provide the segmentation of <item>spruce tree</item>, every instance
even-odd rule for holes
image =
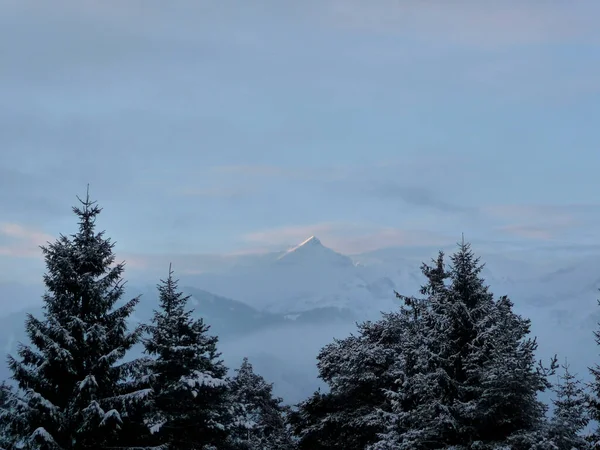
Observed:
[[[385,408],[383,404],[387,402],[383,389],[391,385],[391,381],[385,374],[394,357],[392,343],[386,334],[391,328],[386,320],[373,323],[367,322],[358,325],[359,329],[358,335],[335,341],[322,349],[318,356],[319,377],[329,385],[329,392],[324,393],[318,392],[300,404],[291,417],[296,435],[299,439],[299,448],[303,450],[313,449],[318,450],[338,447],[350,450],[364,449],[367,444],[372,443],[383,429],[380,425],[378,409]],[[386,343],[391,345],[386,349]]]
[[[554,389],[556,398],[552,400],[555,408],[549,426],[549,439],[554,445],[556,450],[571,450],[574,448],[580,450],[588,449],[588,443],[581,433],[589,423],[589,414],[587,409],[589,398],[577,376],[570,372],[568,362],[562,365],[563,373],[559,377],[557,385]]]
[[[588,369],[593,377],[593,379],[590,385],[592,395],[590,399],[589,410],[590,418],[596,422],[600,422],[600,365],[597,364]],[[596,449],[596,448],[600,449],[600,429],[598,429],[590,436],[590,440],[593,444],[592,448]],[[600,346],[600,330],[596,330],[594,334],[596,344]],[[598,300],[598,304],[600,307],[600,300]],[[598,325],[600,328],[600,323]]]
[[[407,405],[414,401],[407,387],[404,399],[395,398],[393,402],[387,394],[392,391],[399,380],[410,380],[408,375],[414,373],[421,365],[429,363],[421,355],[423,334],[420,330],[427,305],[420,299],[406,297],[396,293],[396,297],[403,302],[397,311],[383,314],[382,319],[375,322],[366,322],[358,325],[358,334],[333,342],[322,349],[318,356],[319,377],[329,385],[329,392],[324,393],[318,392],[300,404],[290,417],[301,449],[310,450],[323,450],[333,448],[342,448],[350,450],[361,450],[378,441],[380,434],[385,432],[389,423],[393,421],[399,426],[390,433],[397,432],[403,419],[392,413],[393,403],[397,401]],[[447,277],[443,264],[443,256],[441,252],[433,267],[423,266],[428,282],[421,290],[423,294],[428,293],[433,294],[442,288]]]
[[[285,420],[289,409],[282,405],[282,399],[273,397],[272,393],[273,385],[266,382],[263,377],[255,373],[246,357],[239,368],[235,370],[236,374],[231,381],[231,387],[230,398],[233,420],[231,432],[231,440],[235,448],[241,450],[291,450],[295,447]]]
[[[173,277],[173,272],[169,266],[169,276],[158,285],[160,299],[159,308],[154,314],[150,324],[146,326],[150,336],[144,342],[145,352],[153,358],[150,367],[153,392],[153,406],[149,425],[155,433],[159,444],[165,444],[170,450],[195,450],[213,448],[223,449],[226,444],[228,435],[226,428],[229,424],[227,405],[228,385],[226,378],[227,369],[219,358],[217,347],[218,338],[207,334],[210,327],[204,323],[203,318],[195,319],[191,316],[194,311],[186,309],[189,296],[185,296],[178,290],[177,281]]]
[[[21,395],[12,404],[11,412],[4,417],[14,433],[9,437],[12,441],[27,448],[44,450],[99,449],[112,447],[118,442],[119,436],[129,425],[128,413],[148,394],[149,390],[138,390],[126,381],[135,363],[123,363],[122,359],[140,337],[141,329],[128,330],[127,320],[138,301],[136,297],[119,307],[115,306],[122,296],[124,263],[114,264],[113,243],[95,230],[95,221],[101,210],[87,195],[73,211],[79,220],[79,231],[70,237],[62,235],[57,241],[42,248],[47,268],[44,280],[46,291],[43,297],[44,313],[41,319],[29,315],[26,321],[26,331],[32,345],[21,344],[18,350],[19,359],[9,356],[8,360],[13,379],[17,382]]]
[[[16,433],[14,427],[20,424],[11,419],[13,405],[16,399],[13,389],[4,380],[0,385],[0,450],[15,450],[13,437]]]
[[[534,356],[537,346],[535,340],[528,339],[529,322],[512,312],[512,303],[505,297],[495,301],[480,275],[482,267],[470,249],[469,244],[462,243],[452,257],[450,270],[446,272],[440,259],[434,267],[423,266],[423,271],[430,281],[420,293],[427,296],[423,299],[407,298],[407,304],[423,304],[416,325],[403,344],[396,363],[392,366],[397,382],[388,393],[392,408],[392,414],[386,414],[388,429],[371,448],[379,450],[388,449],[489,448],[510,443],[515,449],[520,448],[524,437],[537,433],[544,423],[545,406],[536,399],[536,394],[548,387],[546,370],[536,366]]]
[[[391,410],[381,412],[385,432],[380,433],[374,443],[368,446],[369,449],[396,449],[401,450],[435,448],[442,444],[446,445],[444,431],[451,419],[447,406],[447,390],[451,387],[449,374],[440,369],[444,362],[444,350],[448,348],[449,341],[444,337],[448,330],[448,320],[443,309],[448,290],[446,281],[451,277],[445,266],[443,251],[439,253],[432,266],[423,263],[421,270],[427,281],[420,289],[420,293],[424,298],[396,295],[404,301],[400,308],[399,315],[405,319],[397,322],[397,332],[401,337],[396,357],[387,374],[393,381],[385,391]]]

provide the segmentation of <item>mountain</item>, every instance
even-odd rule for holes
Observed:
[[[414,296],[424,281],[420,269],[421,263],[437,256],[438,247],[406,247],[390,248],[354,255],[344,255],[327,247],[314,235],[299,244],[284,251],[258,255],[245,255],[234,262],[218,266],[218,271],[196,275],[181,275],[180,285],[183,292],[191,296],[190,305],[211,327],[211,332],[219,336],[223,360],[234,369],[245,355],[255,362],[256,369],[275,384],[275,392],[290,402],[299,401],[317,388],[315,358],[320,348],[336,338],[342,338],[355,330],[355,322],[376,319],[381,312],[394,309],[397,304],[393,291]],[[482,275],[497,296],[507,294],[514,301],[516,311],[532,320],[532,334],[539,337],[539,358],[545,358],[557,352],[562,360],[567,356],[574,369],[585,379],[588,367],[596,362],[596,350],[592,333],[600,319],[600,309],[596,304],[597,290],[600,285],[600,251],[563,248],[555,254],[547,247],[518,249],[502,245],[485,247],[481,253],[475,244],[474,250],[486,264]],[[0,297],[12,307],[0,317],[0,346],[4,352],[14,353],[18,342],[25,340],[24,329],[25,311],[14,312],[19,307],[32,303],[43,291],[42,287],[12,285],[0,285]],[[132,318],[133,322],[148,321],[159,302],[154,279],[152,284],[128,287],[123,301],[141,294],[141,300]],[[37,305],[26,309],[39,317],[43,311]],[[0,379],[7,378],[6,366],[0,366]],[[449,246],[443,249],[450,255],[455,247]]]
[[[354,266],[352,259],[346,256],[336,252],[324,246],[317,237],[311,236],[300,244],[290,249],[277,257],[273,264],[273,267],[289,267],[323,266],[330,268],[343,268],[347,269]]]
[[[265,331],[279,333],[283,330],[299,335],[303,333],[293,330],[308,326],[327,328],[336,323],[353,324],[356,316],[341,313],[335,308],[323,307],[295,314],[278,314],[260,311],[244,303],[190,286],[182,286],[181,291],[190,296],[189,307],[194,310],[193,316],[202,317],[211,328],[210,333],[218,336],[221,344],[232,350],[225,359],[235,368],[239,362],[232,358],[240,341],[246,341],[254,335],[259,335]],[[43,315],[43,308],[39,304],[19,311],[12,312],[0,317],[0,351],[3,355],[16,353],[19,343],[29,343],[24,326],[28,313],[40,319]],[[139,303],[130,319],[131,326],[150,320],[159,303],[158,293],[154,285],[128,287],[120,301],[121,305],[133,297],[140,297]],[[269,354],[269,345],[259,345],[252,354],[260,357],[261,364],[268,369],[275,364],[270,358],[282,358]],[[288,380],[305,377],[302,373],[296,373],[288,368],[285,373]],[[10,375],[5,364],[0,364],[0,380],[7,379]],[[138,345],[130,357],[141,356],[142,348]]]
[[[341,315],[355,314],[358,318],[382,308],[388,309],[392,306],[393,292],[396,287],[392,279],[355,262],[351,258],[325,247],[317,237],[312,236],[300,244],[284,252],[275,253],[263,258],[255,265],[239,265],[224,273],[195,275],[185,278],[186,284],[200,287],[204,290],[238,300],[262,311],[278,314],[299,314],[322,308],[339,311]]]

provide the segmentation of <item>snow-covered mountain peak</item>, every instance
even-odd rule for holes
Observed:
[[[311,236],[298,245],[291,248],[277,259],[281,259],[285,257],[289,254],[300,251],[304,252],[306,251],[310,251],[310,249],[325,249],[320,240],[316,236]]]
[[[298,247],[309,245],[315,246],[322,245],[321,241],[315,236],[311,236],[300,244],[299,245]]]
[[[342,267],[353,266],[353,262],[350,258],[335,251],[323,245],[317,237],[312,236],[300,244],[292,248],[281,255],[276,259],[276,264],[297,264],[306,265],[319,270],[327,269],[333,266]]]

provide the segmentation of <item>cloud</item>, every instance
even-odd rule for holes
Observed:
[[[578,239],[582,237],[580,231],[584,227],[595,227],[600,221],[600,205],[590,204],[567,204],[563,205],[497,205],[480,208],[481,213],[496,223],[495,229],[502,232],[529,239],[546,240],[565,238]]]
[[[221,187],[197,188],[184,188],[174,191],[175,194],[187,197],[206,198],[238,198],[247,196],[255,192],[254,186],[240,187],[227,187],[223,186]]]
[[[420,207],[426,207],[446,213],[457,213],[472,212],[474,208],[469,208],[444,201],[439,194],[430,189],[418,186],[401,185],[391,182],[382,184],[369,190],[369,193],[379,198],[387,200],[393,200],[400,199],[408,204]]]
[[[225,166],[215,166],[210,169],[214,172],[224,174],[255,176],[263,177],[264,176],[287,176],[294,172],[293,170],[285,168],[285,167],[269,165],[229,165]]]
[[[577,218],[587,214],[600,212],[600,205],[536,205],[497,205],[485,206],[480,209],[482,213],[495,218],[512,221],[517,220],[527,222],[536,222],[541,221],[548,225],[568,227],[578,225]]]
[[[422,230],[408,230],[390,227],[378,227],[361,235],[335,238],[331,237],[331,247],[341,252],[347,254],[355,254],[367,252],[389,247],[412,246],[441,246],[454,243],[455,239],[443,234]]]
[[[296,245],[312,235],[316,236],[322,241],[324,245],[342,253],[349,254],[361,253],[387,247],[402,246],[445,245],[453,240],[440,233],[418,230],[411,230],[367,224],[343,223],[320,223],[303,226],[290,226],[274,228],[247,234],[243,237],[249,243],[262,245],[263,247],[281,250],[286,247]]]
[[[148,278],[154,278],[166,274],[170,263],[173,269],[176,273],[183,273],[189,270],[201,272],[215,270],[217,270],[228,264],[228,258],[222,255],[208,254],[201,254],[153,253],[136,253],[126,252],[118,255],[118,261],[125,261],[127,275],[132,274],[136,276],[141,275]]]
[[[584,58],[562,57],[557,57],[557,51],[541,50],[535,53],[529,52],[511,52],[478,61],[465,67],[461,75],[463,82],[473,85],[477,85],[488,93],[493,93],[505,97],[509,96],[523,99],[523,95],[547,103],[563,105],[575,99],[584,98],[590,95],[600,93],[600,66],[596,60]]]
[[[533,226],[517,225],[512,225],[508,226],[499,227],[499,231],[505,232],[511,234],[528,239],[545,240],[550,240],[555,237],[555,233],[551,230],[547,228],[537,227]]]
[[[53,241],[53,237],[37,229],[28,227],[15,223],[0,223],[0,235],[4,243],[0,243],[0,255],[7,256],[25,258],[41,258],[42,254],[39,247]]]
[[[451,43],[480,48],[499,48],[503,47],[568,42],[586,42],[599,36],[594,19],[600,11],[597,1],[585,0],[575,4],[559,2],[541,2],[533,0],[508,0],[501,2],[483,2],[475,0],[462,0],[450,2],[442,0],[432,0],[425,2],[410,2],[394,0],[382,0],[375,2],[366,2],[359,0],[333,0],[325,3],[329,6],[327,16],[335,25],[381,33],[390,33],[445,44]]]
[[[317,224],[300,226],[287,226],[258,231],[245,234],[242,240],[254,244],[259,244],[271,247],[279,250],[283,247],[296,245],[311,236],[330,236],[345,228],[344,225],[333,223],[321,223]]]
[[[29,173],[22,170],[6,167],[0,164],[0,204],[2,204],[2,214],[4,220],[19,222],[30,218],[32,211],[35,211],[36,217],[42,219],[51,219],[63,216],[69,210],[60,202],[56,200],[56,193],[65,185],[63,177],[52,178],[43,173],[37,174]],[[0,145],[4,144],[0,140]]]
[[[237,177],[242,176],[250,178],[282,178],[286,180],[305,181],[333,181],[346,179],[358,170],[366,168],[363,166],[351,165],[347,165],[299,167],[295,167],[271,165],[237,165],[215,166],[211,168],[211,171],[217,174],[234,176]]]

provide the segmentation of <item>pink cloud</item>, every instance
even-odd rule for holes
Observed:
[[[124,259],[129,274],[135,276],[143,275],[144,278],[157,278],[164,275],[170,262],[177,274],[198,274],[208,272],[218,272],[232,267],[244,259],[284,250],[301,242],[310,236],[315,235],[328,247],[345,254],[355,254],[392,246],[432,245],[437,246],[452,243],[457,239],[426,231],[406,230],[390,227],[381,227],[368,224],[340,223],[333,222],[305,225],[281,227],[258,231],[242,236],[237,250],[219,254],[158,254],[126,253],[118,257],[119,261]]]
[[[500,227],[499,230],[504,232],[528,239],[545,240],[551,240],[556,236],[551,230],[533,226],[515,225]]]
[[[13,257],[28,258],[41,258],[42,256],[39,246],[44,245],[54,239],[51,235],[45,233],[37,229],[14,223],[2,223],[0,226],[0,235],[4,237],[7,243],[0,245],[0,255]]]
[[[235,260],[232,255],[191,253],[187,254],[167,253],[148,254],[140,253],[125,253],[117,256],[118,261],[124,260],[126,265],[126,271],[131,272],[143,273],[153,277],[165,275],[171,263],[176,273],[198,273],[215,270],[219,270],[232,264]]]
[[[275,228],[249,233],[244,236],[244,240],[248,242],[280,247],[294,245],[313,235],[318,235],[320,236],[333,234],[336,230],[340,228],[340,225],[333,223],[323,223],[314,225],[298,226],[288,226]]]
[[[481,208],[482,212],[491,217],[512,222],[516,220],[522,222],[541,222],[547,226],[558,227],[569,227],[578,225],[580,222],[576,216],[587,208],[583,205],[493,205]]]
[[[347,223],[322,223],[303,226],[293,226],[281,227],[247,234],[243,238],[248,242],[274,248],[278,250],[298,244],[310,236],[316,236],[322,241],[324,245],[340,252],[349,254],[360,253],[393,246],[430,245],[446,245],[452,240],[443,235],[429,231],[411,230],[370,225]]]
[[[228,252],[224,253],[223,252],[223,256],[228,257],[247,256],[267,254],[268,253],[273,252],[274,249],[273,246],[264,246],[262,247],[258,247],[246,248]]]
[[[566,236],[567,233],[589,222],[597,212],[599,207],[594,205],[497,205],[481,208],[482,213],[495,221],[505,222],[496,226],[496,230],[525,238],[548,240]]]

